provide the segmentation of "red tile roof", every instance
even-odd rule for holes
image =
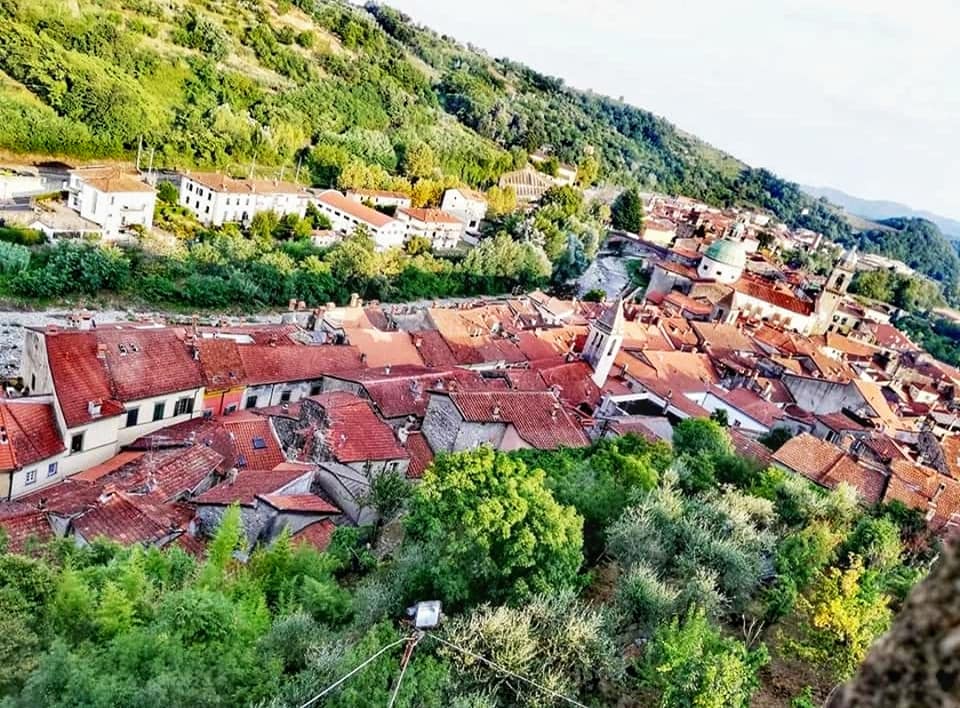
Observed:
[[[746,296],[761,300],[779,308],[784,309],[803,315],[810,315],[813,311],[813,302],[801,300],[793,294],[782,291],[769,284],[753,278],[741,278],[731,285],[736,291]]]
[[[291,541],[296,544],[301,543],[309,544],[321,552],[326,550],[337,527],[330,519],[324,518],[305,527],[296,533],[291,537]]]
[[[59,404],[68,427],[75,427],[89,422],[93,419],[88,408],[90,401],[100,401],[102,405],[101,412],[102,417],[121,414],[123,407],[121,403],[115,400],[108,375],[103,363],[97,356],[98,350],[96,333],[88,331],[80,332],[63,332],[49,333],[46,337],[47,356]]]
[[[765,466],[770,465],[773,459],[772,452],[764,445],[737,428],[729,428],[728,431],[734,448],[739,455],[753,459]]]
[[[439,331],[435,330],[421,330],[413,333],[414,343],[418,349],[425,365],[430,367],[443,368],[455,366],[459,363],[457,358]]]
[[[564,446],[577,447],[589,445],[589,441],[584,432],[551,392],[502,391],[498,392],[465,392],[448,394],[466,421],[477,422],[503,422],[512,424],[521,438],[531,446],[540,449],[553,449]]]
[[[758,351],[757,347],[747,333],[734,325],[710,322],[691,322],[690,325],[696,334],[702,346],[718,350],[726,350],[752,353]]]
[[[52,403],[19,399],[0,400],[0,471],[20,469],[25,466],[53,457],[64,450]]]
[[[224,338],[222,339],[201,339],[196,345],[199,352],[199,362],[204,384],[209,389],[223,388],[241,384],[246,382],[247,378],[242,359],[239,352],[240,345],[233,339]]]
[[[960,435],[951,435],[944,438],[941,443],[941,447],[943,454],[947,472],[953,478],[960,480]]]
[[[773,459],[786,467],[816,483],[831,489],[844,482],[856,488],[863,501],[871,505],[879,501],[885,487],[885,476],[881,472],[859,463],[835,445],[818,439],[806,432],[789,440],[773,455]]]
[[[775,405],[764,399],[752,390],[743,387],[733,389],[721,397],[725,402],[743,412],[755,420],[768,427],[773,427],[784,418],[784,412]]]
[[[323,408],[327,418],[324,434],[326,447],[335,459],[342,463],[407,459],[407,454],[397,440],[391,427],[382,421],[374,412],[370,403],[352,394],[344,392],[328,392],[307,399]]]
[[[434,458],[434,453],[422,432],[417,431],[408,433],[406,447],[410,460],[407,470],[407,477],[413,479],[418,479],[422,477],[423,473],[432,462]]]
[[[152,544],[171,534],[181,532],[192,518],[193,513],[189,508],[174,504],[154,504],[141,497],[118,492],[113,494],[97,507],[72,520],[71,525],[75,532],[89,542],[102,536],[127,546],[138,543]]]
[[[139,460],[146,453],[138,451],[125,451],[117,454],[105,462],[85,470],[70,477],[71,480],[82,482],[95,482],[103,477],[112,473],[127,465]]]
[[[247,379],[246,384],[251,385],[319,379],[324,375],[346,370],[354,370],[363,366],[359,351],[354,347],[342,345],[277,346],[239,345],[238,350]]]
[[[866,326],[868,330],[872,331],[875,342],[878,346],[899,351],[916,351],[918,348],[909,338],[890,324],[878,323],[871,323]]]
[[[198,388],[202,385],[199,366],[188,349],[180,339],[176,328],[157,328],[139,329],[127,327],[118,328],[102,325],[95,330],[96,340],[101,347],[104,358],[95,360],[104,366],[111,384],[113,397],[125,402],[175,392]],[[53,339],[61,339],[65,334],[58,334]]]
[[[28,540],[33,539],[40,542],[44,542],[53,538],[54,534],[45,512],[36,509],[30,505],[13,502],[0,502],[0,526],[7,540],[7,552],[19,553],[25,550]]]
[[[537,371],[547,387],[557,387],[559,398],[568,405],[575,407],[584,405],[592,409],[597,408],[603,394],[592,380],[593,369],[585,361],[574,361],[572,362],[555,363],[541,366],[536,362],[532,362],[531,366]]]
[[[226,481],[216,485],[194,499],[192,503],[199,504],[228,505],[236,502],[244,506],[252,506],[257,496],[282,492],[283,489],[307,474],[311,474],[312,470],[297,469],[287,470],[262,470],[246,469],[238,472],[232,481]]]
[[[299,185],[274,179],[239,179],[218,173],[186,171],[183,176],[205,186],[218,193],[239,193],[266,194],[285,193],[306,195],[305,190]]]
[[[203,445],[196,445],[164,456],[156,463],[151,462],[149,454],[140,459],[135,479],[131,479],[125,488],[132,489],[142,484],[148,496],[157,501],[170,501],[193,491],[217,469],[223,458],[220,454]]]
[[[849,430],[856,431],[863,431],[868,430],[864,426],[841,412],[835,412],[831,413],[814,415],[819,421],[832,430],[837,431],[845,431]]]
[[[298,494],[262,494],[257,497],[282,512],[337,514],[341,513],[339,509],[326,500],[317,495],[309,493],[302,493]]]
[[[425,223],[440,223],[461,224],[462,222],[446,212],[440,209],[434,208],[407,208],[401,207],[397,211],[407,215],[413,220]]]
[[[221,419],[223,427],[234,443],[239,463],[241,454],[246,467],[252,469],[273,469],[278,465],[286,461],[280,442],[269,418],[249,413],[238,413]]]
[[[339,192],[331,189],[323,191],[316,196],[317,201],[351,216],[376,228],[380,228],[395,220],[380,212],[365,206],[361,203],[348,198]]]

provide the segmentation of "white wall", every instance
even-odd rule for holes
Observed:
[[[64,479],[64,472],[60,463],[65,452],[27,466],[20,470],[15,471],[12,475],[10,494],[12,499],[31,493],[57,483]],[[31,484],[27,484],[28,474],[32,471],[36,473],[35,481]],[[52,476],[50,472],[50,465],[54,466]]]
[[[468,231],[477,232],[487,210],[487,202],[469,199],[459,189],[448,189],[444,194],[441,205],[441,209],[462,221]]]
[[[83,217],[101,226],[104,230],[104,235],[108,237],[117,236],[126,226],[139,225],[148,229],[152,227],[156,196],[155,192],[102,192],[86,182],[81,181],[78,196],[79,213]]]
[[[218,226],[231,222],[249,222],[255,214],[264,211],[273,211],[280,216],[295,214],[302,218],[306,214],[307,195],[288,192],[264,193],[217,192],[185,175],[181,179],[178,203],[192,211],[201,223]]]
[[[726,410],[729,427],[737,427],[743,430],[763,434],[769,432],[769,428],[738,409],[730,405],[710,392],[705,392],[701,394],[691,394],[686,396],[711,413],[717,410]]]
[[[118,423],[117,440],[119,447],[129,444],[138,438],[158,430],[203,415],[203,389],[199,388],[186,391],[167,394],[125,403],[126,410],[139,409],[137,425],[126,427],[126,412],[117,418]],[[174,416],[174,412],[177,401],[183,398],[193,398],[193,412]],[[160,402],[164,403],[164,417],[157,421],[153,421],[154,405]]]

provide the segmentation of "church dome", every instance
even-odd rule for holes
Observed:
[[[746,253],[741,243],[725,239],[721,239],[712,243],[704,253],[704,257],[716,262],[734,267],[742,270],[746,265]]]

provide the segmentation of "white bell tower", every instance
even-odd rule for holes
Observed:
[[[623,343],[625,318],[622,298],[618,298],[614,305],[607,308],[599,318],[591,322],[589,326],[589,331],[582,356],[584,360],[590,364],[594,371],[592,379],[596,385],[602,387],[606,380]]]

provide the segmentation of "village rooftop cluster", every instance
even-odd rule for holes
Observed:
[[[956,397],[960,371],[932,359],[893,326],[891,307],[854,300],[846,291],[857,270],[886,266],[848,251],[825,279],[775,264],[771,250],[824,247],[818,234],[787,229],[759,212],[714,209],[688,199],[649,195],[644,233],[610,232],[601,255],[636,262],[649,279],[599,302],[558,298],[538,292],[497,299],[415,306],[387,306],[354,299],[345,307],[294,302],[278,324],[99,321],[95,313],[77,312],[67,327],[30,328],[25,332],[20,381],[0,399],[0,523],[15,550],[35,539],[66,535],[82,545],[102,536],[127,544],[179,545],[198,555],[229,504],[240,504],[248,544],[269,543],[286,529],[298,540],[324,549],[337,525],[362,525],[378,520],[368,495],[378,474],[399,474],[416,483],[436,455],[489,445],[498,450],[577,448],[600,438],[631,433],[669,442],[676,422],[695,416],[724,420],[739,453],[802,476],[823,487],[853,486],[864,505],[895,500],[923,512],[932,530],[945,535],[960,522],[960,438]],[[342,234],[365,222],[380,246],[388,247],[414,230],[442,241],[451,229],[476,232],[483,214],[481,194],[449,189],[442,209],[412,209],[400,194],[305,192],[296,186],[185,173],[180,184],[180,201],[208,223],[247,219],[260,209],[299,214],[311,198]],[[153,189],[127,176],[81,174],[73,202],[91,210],[116,188],[145,202],[126,206],[126,219],[152,213]],[[790,433],[787,442],[773,452],[758,440],[778,428]],[[539,174],[522,170],[509,177],[520,184],[547,188]],[[363,203],[395,207],[394,218]]]

